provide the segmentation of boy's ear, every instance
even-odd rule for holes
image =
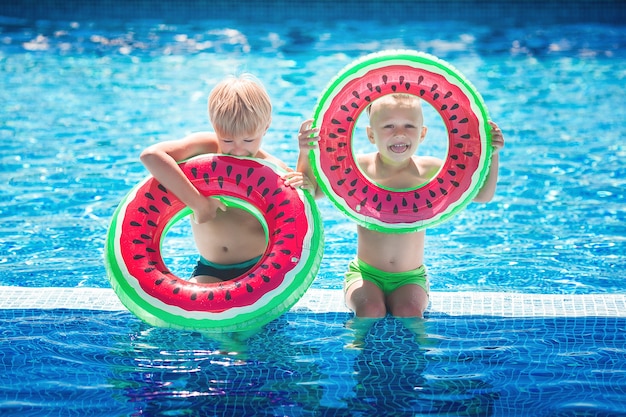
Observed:
[[[264,134],[268,132],[266,131],[268,131],[271,124],[271,119],[270,119],[267,124],[264,131]]]
[[[420,137],[420,144],[425,139],[427,132],[428,128],[426,126],[422,126],[422,131]]]
[[[367,126],[366,129],[368,139],[370,142],[370,143],[374,144],[374,135],[372,130],[370,126]]]

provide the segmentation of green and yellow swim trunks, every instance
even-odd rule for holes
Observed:
[[[415,284],[423,288],[427,295],[429,292],[429,283],[425,266],[423,265],[414,270],[403,272],[386,272],[376,268],[358,259],[349,262],[348,270],[345,275],[344,288],[344,293],[352,285],[356,282],[362,279],[372,282],[382,290],[384,294],[388,294],[394,291],[400,287],[409,284]]]

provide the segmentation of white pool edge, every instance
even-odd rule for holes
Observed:
[[[536,317],[626,317],[626,294],[586,294],[574,295],[552,294],[537,294],[506,292],[444,292],[432,291],[430,297],[430,305],[426,314],[442,314],[452,316]],[[0,286],[0,309],[60,309],[110,311],[122,311],[126,309],[111,288],[69,288],[47,287],[36,288],[7,286]],[[342,290],[315,289],[311,288],[290,311],[300,313],[348,312],[343,300]]]

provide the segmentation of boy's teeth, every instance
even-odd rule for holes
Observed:
[[[397,144],[391,146],[391,150],[395,152],[400,152],[404,151],[407,147],[407,145],[405,144]]]

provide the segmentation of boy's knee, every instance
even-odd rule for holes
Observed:
[[[416,285],[399,288],[388,297],[388,304],[390,313],[396,317],[415,317],[422,318],[424,313],[428,305],[429,299],[427,293]]]

